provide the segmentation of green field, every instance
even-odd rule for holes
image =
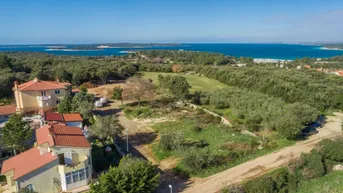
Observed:
[[[338,171],[336,172],[330,173],[322,177],[310,180],[303,181],[301,182],[298,190],[297,193],[342,193],[343,191],[343,173],[342,171]]]
[[[227,142],[232,142],[239,146],[241,144],[253,144],[257,139],[248,135],[241,134],[240,132],[236,132],[231,130],[219,124],[209,124],[200,131],[195,133],[194,128],[197,124],[197,121],[186,118],[186,119],[175,121],[159,123],[153,125],[154,130],[160,133],[175,132],[181,131],[186,139],[195,141],[198,140],[205,140],[209,145],[207,148],[210,150],[211,154],[218,155],[226,155],[227,151],[219,147]],[[247,154],[243,156],[242,155],[231,161],[216,167],[210,167],[198,172],[198,173],[193,176],[206,177],[224,170],[247,161],[255,158],[269,153],[278,149],[294,144],[294,141],[290,141],[283,139],[275,139],[276,147],[270,148],[265,148],[261,150],[252,150]],[[162,160],[170,156],[174,156],[182,158],[187,153],[188,149],[182,149],[182,151],[165,151],[159,148],[159,142],[153,144],[152,148],[154,154],[157,159]],[[188,169],[181,163],[176,166],[179,171],[185,171]]]
[[[218,81],[213,79],[208,78],[204,76],[190,75],[185,75],[182,73],[174,73],[146,72],[141,72],[143,75],[143,77],[152,79],[155,84],[158,84],[158,75],[170,75],[174,76],[176,75],[180,75],[186,78],[192,88],[191,89],[193,92],[197,90],[201,91],[210,92],[221,89],[229,88],[229,86]]]

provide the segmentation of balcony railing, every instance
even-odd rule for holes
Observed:
[[[85,168],[89,165],[89,159],[86,159],[86,160],[76,163],[72,165],[62,165],[60,162],[59,168],[59,172],[62,173],[66,173],[71,172]]]
[[[52,98],[50,97],[52,96],[37,96],[37,100],[40,101],[46,101]]]

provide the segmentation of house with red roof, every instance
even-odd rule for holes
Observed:
[[[45,111],[44,116],[45,121],[50,122],[54,122],[63,123],[67,125],[68,126],[78,127],[82,129],[82,125],[83,119],[80,113],[64,113],[62,114],[54,112],[46,112]]]
[[[41,110],[46,111],[44,110],[56,109],[58,104],[59,104],[66,94],[71,94],[71,84],[64,82],[60,82],[58,78],[56,81],[48,81],[38,80],[36,77],[34,80],[21,84],[16,81],[14,82],[14,86],[13,90],[16,101],[16,105],[17,111],[24,113],[25,112],[32,112]]]
[[[7,121],[11,115],[16,113],[16,106],[14,105],[7,105],[5,106],[0,106],[0,125],[3,122]]]
[[[49,193],[66,192],[89,184],[91,179],[93,168],[92,169],[91,146],[79,127],[72,127],[59,123],[52,124],[47,124],[36,130],[37,146],[26,151],[16,156],[4,161],[1,171],[1,175],[5,175],[7,180],[8,190],[10,192],[17,192],[22,189],[27,188],[39,193]]]

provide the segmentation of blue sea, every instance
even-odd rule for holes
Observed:
[[[187,43],[176,46],[164,46],[148,47],[108,48],[93,50],[75,50],[69,49],[76,45],[67,45],[62,49],[54,49],[53,45],[46,46],[44,45],[6,45],[0,46],[0,52],[8,51],[15,52],[43,52],[48,54],[61,55],[69,55],[92,56],[99,56],[122,55],[127,54],[126,51],[147,50],[178,50],[193,51],[212,52],[221,53],[230,56],[241,57],[239,56],[258,58],[281,59],[292,60],[298,58],[308,57],[313,58],[326,58],[339,55],[343,55],[343,50],[328,50],[324,49],[320,46],[310,45],[288,44],[185,44]]]

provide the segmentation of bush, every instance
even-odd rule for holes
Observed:
[[[224,188],[220,190],[220,193],[245,193],[244,189],[240,186],[232,186],[230,187]]]
[[[296,163],[295,166],[295,171],[297,176],[300,177],[307,179],[310,179],[319,177],[323,176],[326,172],[325,170],[323,157],[316,151],[311,151],[311,153],[307,154],[303,154]]]
[[[198,121],[203,124],[217,124],[221,123],[221,118],[217,116],[212,115],[207,113],[204,114],[198,117]]]
[[[149,107],[129,107],[124,109],[124,113],[129,116],[131,116],[137,118],[146,118],[152,116],[154,113],[153,109],[152,109]]]
[[[297,185],[297,181],[295,177],[287,171],[288,170],[284,168],[275,171],[271,173],[258,178],[247,182],[247,183],[243,184],[243,188],[246,193],[278,193],[288,193],[295,192],[296,190]]]
[[[202,131],[202,127],[201,127],[197,125],[193,127],[192,130],[197,133]]]
[[[165,133],[161,134],[160,144],[159,142],[159,144],[162,149],[162,150],[169,151],[180,149],[182,146],[184,141],[184,137],[183,133],[179,132],[167,132],[169,133]]]
[[[207,149],[202,150],[196,149],[191,149],[185,153],[184,158],[182,161],[186,168],[189,173],[196,173],[208,167],[215,166],[219,164],[214,158],[216,156],[211,155],[210,151]]]
[[[325,139],[327,140],[324,140],[319,144],[317,148],[319,152],[325,159],[329,159],[334,161],[341,162],[343,161],[343,139],[339,139],[335,140]]]

